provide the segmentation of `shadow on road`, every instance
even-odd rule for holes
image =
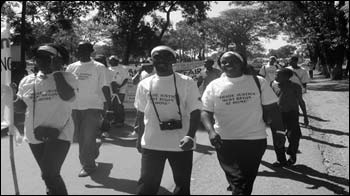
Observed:
[[[312,186],[307,189],[317,189],[323,187],[337,194],[342,194],[346,195],[350,194],[344,188],[336,184],[346,185],[344,186],[349,186],[349,180],[341,177],[333,176],[315,170],[305,165],[297,165],[286,168],[276,168],[266,161],[262,161],[261,164],[265,166],[274,171],[273,172],[267,171],[262,171],[258,173],[258,176],[273,177],[289,179],[301,182]]]
[[[215,149],[214,147],[200,144],[197,143],[196,146],[195,152],[196,152],[208,155],[214,154],[212,153],[216,150]]]
[[[301,139],[303,139],[318,143],[326,145],[337,148],[347,148],[347,146],[342,145],[338,144],[328,143],[328,142],[316,139],[309,136],[302,136]]]
[[[98,167],[96,172],[91,175],[92,180],[101,185],[92,185],[86,184],[85,187],[90,188],[109,189],[113,189],[113,190],[122,192],[130,194],[136,194],[137,185],[137,181],[125,179],[121,179],[113,178],[109,177],[111,169],[113,168],[113,164],[109,163],[98,163]],[[165,195],[170,195],[173,194],[163,187],[160,187],[158,194]]]
[[[307,128],[311,129],[313,131],[329,134],[340,135],[345,135],[349,136],[349,133],[344,132],[336,130],[328,129],[323,129],[310,125]],[[303,125],[305,124],[301,123],[299,124]]]
[[[309,115],[307,115],[309,119],[318,120],[316,121],[325,122],[329,122],[329,120],[325,120],[319,117],[314,116],[307,114]],[[299,116],[303,117],[303,114],[299,114]]]

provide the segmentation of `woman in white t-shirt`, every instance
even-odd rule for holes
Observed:
[[[57,45],[51,44],[47,44],[39,47],[35,52],[35,59],[39,72],[36,74],[32,74],[25,77],[20,81],[18,92],[14,100],[14,104],[16,112],[25,112],[24,138],[29,144],[31,150],[41,170],[42,178],[45,182],[48,194],[61,195],[68,195],[66,187],[60,174],[60,171],[69,149],[73,138],[74,127],[71,115],[72,111],[72,103],[75,98],[76,90],[78,85],[77,80],[73,74],[62,71],[63,65],[67,63],[69,59],[67,50]]]
[[[247,64],[244,56],[234,52],[226,52],[219,57],[218,64],[224,73],[221,77],[212,81],[207,87],[202,96],[203,109],[201,115],[202,121],[206,129],[208,130],[211,143],[216,149],[219,162],[226,175],[229,185],[228,190],[232,190],[233,194],[251,194],[254,181],[256,177],[261,160],[267,145],[266,125],[263,119],[263,112],[262,105],[272,105],[277,108],[277,103],[278,99],[264,78],[259,76],[257,77],[261,87],[261,94],[257,84],[252,75],[245,75],[248,73]]]

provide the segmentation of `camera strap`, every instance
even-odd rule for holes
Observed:
[[[178,109],[178,112],[180,116],[180,120],[182,120],[182,115],[180,107],[180,101],[177,89],[177,87],[175,73],[173,73],[173,77],[175,86],[175,97]],[[161,121],[159,115],[159,114],[155,105],[152,95],[152,83],[153,79],[152,77],[150,84],[150,98],[152,102],[154,108],[159,122],[161,123]]]

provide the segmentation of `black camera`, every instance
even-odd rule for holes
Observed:
[[[182,121],[180,120],[176,120],[170,119],[172,120],[161,122],[160,123],[160,129],[163,130],[170,130],[181,129],[182,127]]]

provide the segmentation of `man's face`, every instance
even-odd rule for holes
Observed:
[[[172,72],[172,64],[176,62],[175,58],[171,52],[164,50],[159,50],[161,51],[156,51],[152,56],[152,58],[153,64],[157,71],[163,73]]]
[[[119,65],[119,61],[113,58],[110,60],[110,63],[113,68],[114,67]]]
[[[209,69],[208,70],[212,69],[213,65],[214,64],[210,61],[206,60],[204,63],[205,68]]]

